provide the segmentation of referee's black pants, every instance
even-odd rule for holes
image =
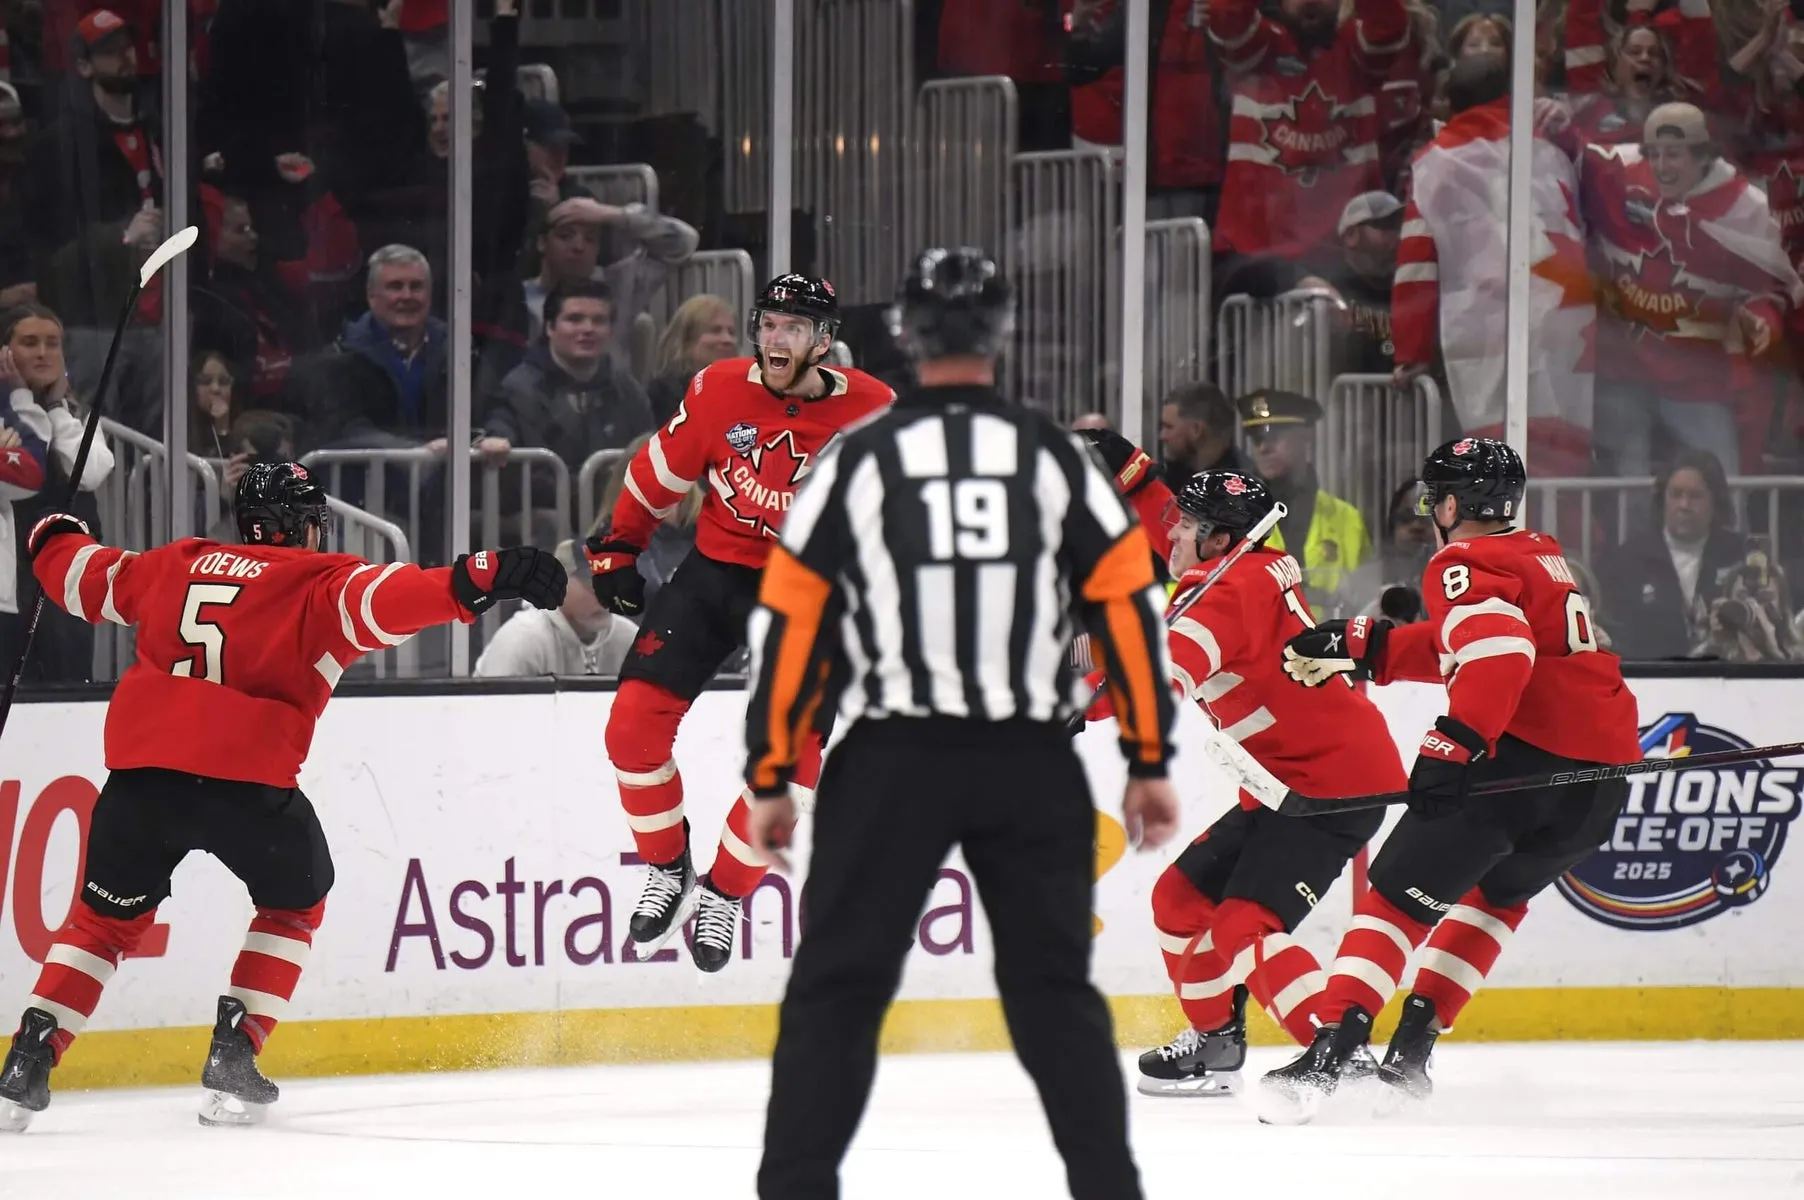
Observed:
[[[838,1167],[866,1106],[876,1064],[880,1026],[899,982],[917,921],[949,850],[960,844],[991,924],[998,987],[1015,1051],[1037,1088],[1075,1200],[1135,1200],[1142,1195],[1127,1140],[1126,1097],[1107,1006],[1090,982],[1095,816],[1082,767],[1062,729],[1033,723],[892,718],[858,723],[828,760],[817,790],[812,855],[803,894],[804,928],[781,1009],[758,1190],[761,1200],[834,1200],[839,1196]]]

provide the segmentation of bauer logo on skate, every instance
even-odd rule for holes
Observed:
[[[1631,930],[1670,930],[1692,925],[1761,898],[1783,848],[1789,824],[1799,811],[1800,770],[1767,763],[1686,771],[1683,760],[1690,754],[1751,747],[1755,743],[1727,731],[1702,724],[1694,713],[1667,714],[1641,730],[1643,754],[1666,769],[1629,777],[1628,799],[1607,843],[1558,882],[1558,890],[1583,913],[1608,925]]]

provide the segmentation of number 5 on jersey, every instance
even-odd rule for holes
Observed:
[[[171,675],[187,678],[198,677],[215,684],[223,684],[224,632],[207,611],[231,605],[242,590],[242,585],[215,583],[194,583],[189,586],[185,594],[179,630],[181,640],[197,652],[192,657],[175,663],[171,668]]]

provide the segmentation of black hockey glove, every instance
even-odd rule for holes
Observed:
[[[1469,767],[1488,755],[1488,748],[1483,736],[1462,722],[1449,716],[1442,716],[1424,737],[1409,779],[1410,796],[1407,805],[1411,814],[1422,820],[1435,820],[1456,811],[1467,794],[1469,786]]]
[[[1317,687],[1344,673],[1354,682],[1368,681],[1374,677],[1376,663],[1381,653],[1391,623],[1380,618],[1361,616],[1351,620],[1337,619],[1326,621],[1288,641],[1283,651],[1285,671],[1298,682],[1310,687]]]
[[[567,572],[553,554],[533,547],[511,547],[458,557],[451,567],[452,590],[459,603],[474,615],[481,615],[502,600],[523,599],[540,609],[551,610],[559,608],[567,593]]]
[[[50,513],[40,518],[32,527],[26,539],[26,555],[28,560],[34,560],[47,544],[53,539],[64,534],[73,533],[91,537],[91,529],[80,519],[68,513]]]
[[[1118,491],[1124,497],[1132,496],[1151,481],[1160,478],[1160,469],[1146,452],[1116,432],[1104,429],[1086,429],[1079,432],[1090,444],[1114,477]]]
[[[643,548],[621,540],[603,540],[599,537],[591,537],[584,544],[593,592],[603,608],[623,616],[636,616],[644,610],[646,602],[645,580],[637,569],[637,559]]]

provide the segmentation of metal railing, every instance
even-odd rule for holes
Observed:
[[[1286,292],[1268,301],[1240,295],[1225,298],[1217,315],[1215,381],[1231,399],[1264,387],[1294,391],[1325,402],[1332,383],[1332,318],[1337,302],[1329,292],[1314,289]]]
[[[622,206],[639,203],[656,212],[659,207],[659,183],[656,171],[649,165],[641,162],[610,165],[570,167],[565,176],[589,192],[595,199],[609,205]]]
[[[443,554],[436,546],[442,513],[430,511],[422,497],[442,496],[442,482],[432,477],[444,465],[444,455],[422,447],[403,449],[322,449],[303,455],[300,462],[323,475],[329,495],[359,497],[362,509],[379,519],[394,521],[421,561],[431,563]],[[544,471],[551,475],[554,503],[550,510],[560,537],[570,536],[570,481],[568,468],[554,452],[546,448],[514,447],[499,465],[473,449],[469,451],[479,484],[477,518],[472,531],[479,531],[486,545],[494,545],[504,529],[503,517],[525,518],[516,526],[523,540],[530,541],[532,517],[537,510],[532,498],[535,472]],[[518,504],[503,505],[502,466],[518,466]],[[402,496],[399,503],[390,502],[397,491]]]
[[[1009,382],[1014,398],[1047,410],[1063,424],[1085,411],[1112,411],[1110,400],[1116,390],[1109,376],[1120,356],[1120,239],[1107,234],[1119,226],[1119,194],[1109,153],[1099,149],[1016,154],[1011,169],[1019,223],[1008,255],[1019,296],[1018,348]]]
[[[1417,478],[1424,456],[1442,442],[1440,390],[1428,376],[1419,377],[1410,391],[1397,390],[1386,375],[1346,374],[1334,379],[1316,434],[1316,465],[1323,490],[1356,505],[1376,540],[1387,527],[1391,494],[1405,481]]]
[[[1555,535],[1566,550],[1590,566],[1599,553],[1616,547],[1638,533],[1659,538],[1653,501],[1653,476],[1607,478],[1530,478],[1526,522]],[[1804,476],[1786,475],[1729,476],[1728,485],[1735,506],[1736,528],[1769,537],[1774,547],[1787,547],[1785,522],[1804,521]]]
[[[607,449],[594,452],[581,466],[577,478],[578,536],[585,536],[592,527],[600,511],[600,503],[609,478],[619,462],[627,455],[625,449]]]
[[[915,100],[912,76],[914,5],[890,0],[843,3],[806,0],[796,5],[794,204],[814,215],[817,230],[815,272],[835,281],[843,306],[887,301],[910,248],[903,243],[904,178],[908,168],[907,135]]]
[[[1158,429],[1158,407],[1164,397],[1181,384],[1206,378],[1209,360],[1211,297],[1211,237],[1207,223],[1198,217],[1147,221],[1146,227],[1144,402],[1147,410],[1141,427],[1149,432]]]
[[[702,294],[716,295],[726,302],[733,313],[736,327],[750,309],[758,291],[751,254],[740,249],[698,251],[672,268],[667,282],[652,298],[650,306],[660,332],[681,304],[691,297]]]
[[[1012,221],[1011,171],[1017,148],[1018,100],[1014,82],[1003,75],[929,81],[921,87],[913,107],[910,164],[905,184],[904,231],[905,253],[922,246],[956,244],[974,245],[1006,257]]]

